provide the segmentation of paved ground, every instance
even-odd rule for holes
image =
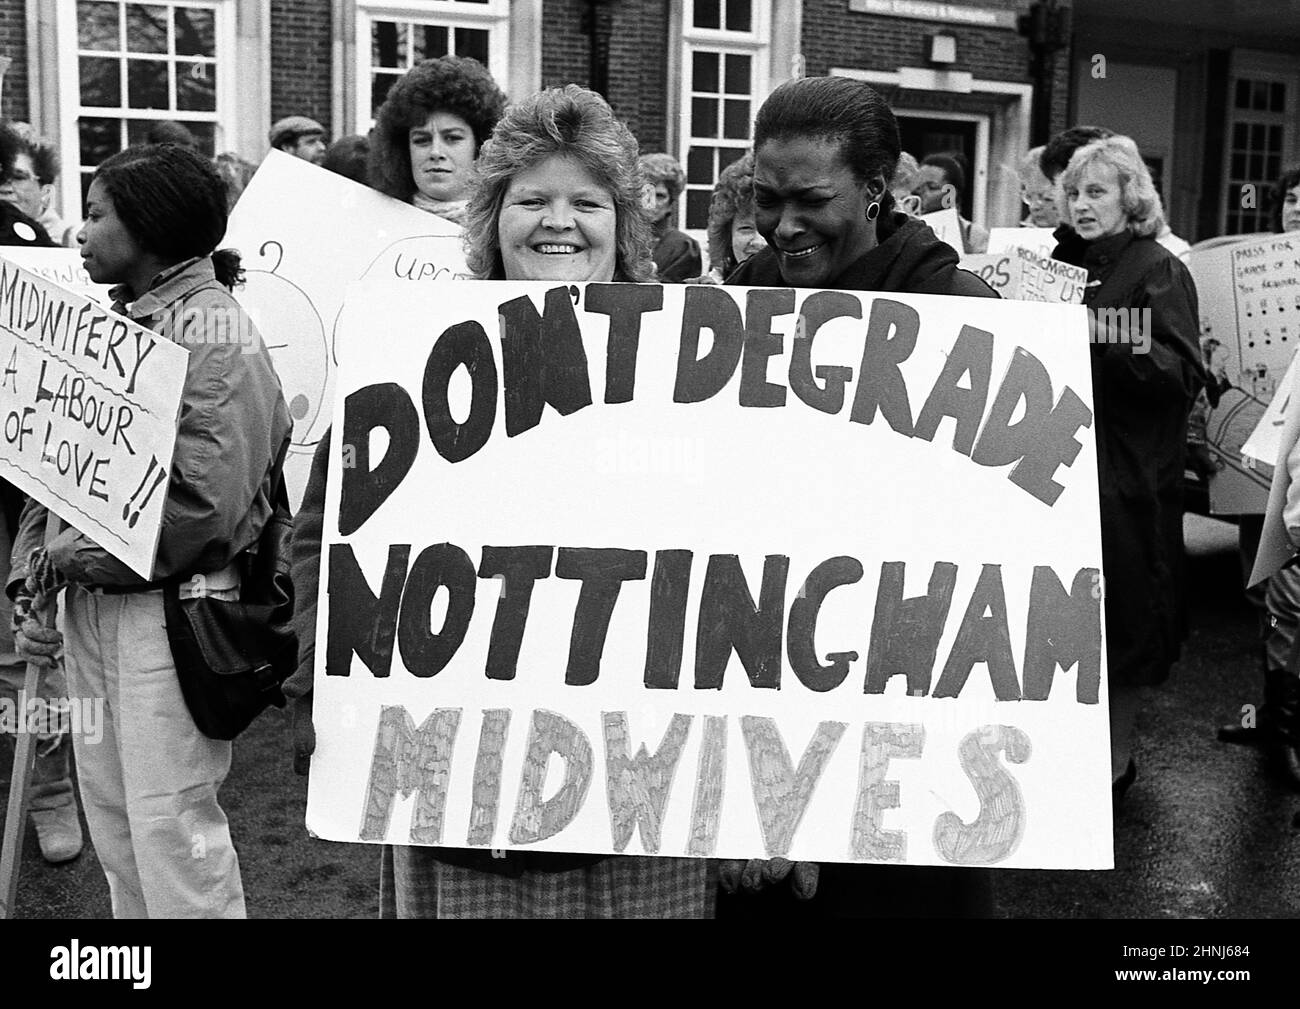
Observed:
[[[1300,915],[1300,830],[1291,825],[1300,807],[1300,797],[1271,782],[1256,752],[1215,742],[1214,728],[1246,704],[1259,702],[1253,616],[1240,596],[1233,527],[1192,516],[1188,520],[1193,634],[1169,686],[1154,693],[1139,723],[1138,778],[1116,824],[1116,870],[1109,872],[1005,871],[996,875],[1001,913],[1015,917],[1292,917]],[[287,720],[277,711],[269,711],[237,742],[234,769],[222,793],[240,852],[251,917],[372,917],[377,907],[377,858],[373,848],[315,841],[303,831],[306,788],[289,768]],[[41,861],[34,834],[28,830],[17,909],[19,917],[107,918],[107,886],[91,849],[69,866],[51,868]],[[0,782],[8,782],[8,757],[0,755]]]

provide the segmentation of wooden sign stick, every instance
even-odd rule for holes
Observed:
[[[3,844],[0,848],[0,920],[11,918],[14,914],[28,801],[28,784],[34,765],[36,753],[36,734],[27,730],[21,723],[15,726],[18,740],[11,778],[4,829]],[[41,666],[28,662],[22,697],[29,698],[37,696]],[[62,529],[62,522],[50,512],[47,517],[44,543],[47,547]],[[57,607],[56,598],[50,598],[42,615],[46,628],[54,626]],[[25,719],[27,713],[19,708],[16,713],[17,720]]]

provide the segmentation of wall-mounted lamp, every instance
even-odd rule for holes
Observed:
[[[941,34],[930,35],[930,49],[928,58],[930,63],[946,65],[955,63],[957,59],[956,48],[956,36]]]

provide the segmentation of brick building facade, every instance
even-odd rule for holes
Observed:
[[[542,87],[604,77],[604,92],[647,150],[670,150],[688,167],[682,223],[699,229],[716,172],[746,150],[753,114],[769,90],[793,75],[846,74],[868,80],[885,94],[899,117],[906,148],[916,155],[961,148],[972,167],[966,211],[987,225],[1012,224],[1020,214],[1015,163],[1030,143],[1032,114],[1043,93],[1034,89],[1028,44],[1015,28],[1030,0],[451,0],[0,0],[0,54],[9,59],[0,104],[4,116],[31,121],[59,142],[67,167],[59,196],[65,207],[77,204],[85,180],[102,157],[137,139],[159,118],[185,121],[208,147],[260,159],[271,121],[296,112],[317,118],[335,135],[365,131],[386,88],[417,59],[449,50],[481,56],[512,98]],[[1280,84],[1282,111],[1266,126],[1266,149],[1238,151],[1243,170],[1296,156],[1298,15],[1287,14],[1262,37],[1258,26],[1214,23],[1223,14],[1213,0],[1184,0],[1178,21],[1156,0],[1057,0],[1071,16],[1073,47],[1057,54],[1051,79],[1050,126],[1055,131],[1075,117],[1115,120],[1151,149],[1175,226],[1189,238],[1259,223],[1228,212],[1225,185],[1241,183],[1231,158],[1204,157],[1232,137],[1234,89],[1241,77]],[[1129,90],[1100,87],[1087,72],[1096,53],[1111,53]]]

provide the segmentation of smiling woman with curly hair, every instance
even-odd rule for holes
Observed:
[[[506,98],[484,66],[470,57],[447,56],[420,62],[391,88],[377,115],[369,158],[369,182],[374,189],[460,224],[475,182],[474,165],[479,152],[504,112]]]

